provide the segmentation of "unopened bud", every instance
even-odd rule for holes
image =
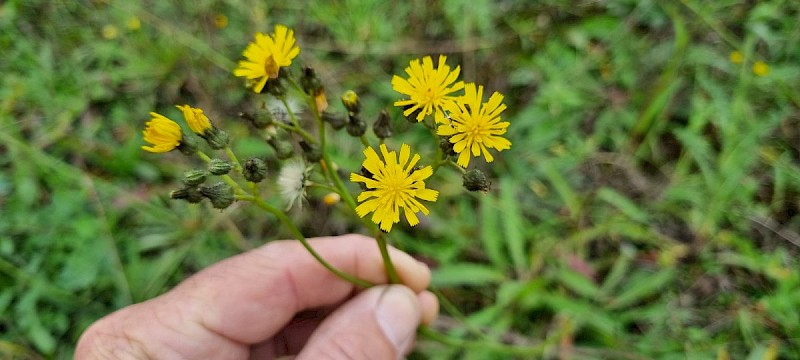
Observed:
[[[200,192],[200,193],[211,201],[213,207],[219,209],[225,209],[233,203],[235,199],[233,187],[223,182],[219,182],[212,185],[198,187]]]
[[[453,146],[454,144],[450,142],[450,141],[449,137],[441,137],[439,140],[439,146],[445,156],[454,156],[458,154],[455,151]],[[469,150],[464,150],[467,151]]]
[[[341,196],[338,193],[332,192],[327,194],[322,198],[322,200],[324,204],[329,206],[337,204],[341,200]]]
[[[393,131],[391,123],[391,118],[386,110],[382,110],[379,115],[373,126],[373,132],[377,137],[382,139],[387,138],[392,136]]]
[[[215,127],[210,129],[205,133],[204,137],[209,146],[210,147],[215,150],[224,149],[229,143],[230,139],[228,133]]]
[[[240,112],[239,117],[245,120],[256,128],[259,129],[263,129],[272,124],[272,117],[269,111],[263,111],[261,113],[255,114]]]
[[[314,96],[322,86],[320,81],[316,74],[315,70],[312,68],[307,66],[303,68],[303,72],[300,80],[300,84],[306,94]]]
[[[346,131],[347,129],[348,134],[354,137],[359,137],[363,135],[366,131],[367,124],[362,120],[361,120],[359,116],[354,114],[349,115],[349,120],[346,126]]]
[[[246,160],[243,166],[243,177],[248,181],[256,183],[260,182],[266,177],[267,171],[267,167],[264,161],[258,158],[251,158]]]
[[[345,107],[349,112],[354,114],[358,114],[360,110],[360,103],[358,95],[352,90],[348,90],[343,94],[341,98],[342,102]]]
[[[345,126],[347,122],[345,118],[341,116],[328,112],[322,112],[322,118],[324,121],[329,123],[334,130],[339,130]]]
[[[292,144],[288,141],[283,140],[279,140],[276,136],[267,140],[267,143],[273,148],[276,153],[276,158],[283,160],[287,159],[293,156],[294,152],[294,148]]]
[[[485,192],[490,189],[491,183],[486,176],[481,170],[473,169],[466,172],[463,176],[463,185],[467,190],[472,191],[480,191]]]
[[[318,145],[314,144],[310,144],[305,141],[300,141],[299,144],[303,151],[303,155],[305,160],[310,163],[316,163],[322,159],[322,154]]]
[[[212,159],[208,165],[208,172],[214,175],[223,175],[229,173],[232,168],[232,164],[228,161],[220,159]]]
[[[184,200],[190,203],[198,203],[203,200],[203,196],[198,188],[194,187],[186,187],[181,189],[175,190],[170,193],[170,198],[175,199]]]
[[[205,182],[207,177],[206,170],[192,170],[185,173],[183,180],[184,184],[189,187],[195,187]]]

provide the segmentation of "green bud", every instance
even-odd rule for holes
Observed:
[[[347,122],[345,118],[341,116],[328,112],[323,112],[322,117],[323,121],[328,122],[334,130],[339,130],[345,126]]]
[[[313,68],[307,66],[303,68],[303,73],[300,80],[300,84],[306,94],[313,96],[317,95],[322,88],[322,85]]]
[[[262,160],[258,158],[251,158],[246,160],[243,166],[243,175],[246,180],[252,182],[257,183],[262,181],[266,176],[267,172],[267,168],[266,163]]]
[[[231,186],[223,182],[219,182],[212,185],[204,185],[199,188],[200,193],[204,196],[210,199],[213,207],[219,209],[224,209],[231,205],[235,201],[234,191]]]
[[[491,183],[486,176],[482,171],[477,169],[473,169],[466,172],[463,176],[463,186],[469,191],[478,191],[485,192],[490,189]]]
[[[203,136],[210,147],[215,150],[223,149],[229,144],[230,140],[229,136],[226,132],[215,127],[211,127]]]
[[[310,144],[303,140],[300,140],[299,144],[303,151],[303,155],[305,160],[310,163],[316,163],[322,159],[322,154],[320,149],[318,145],[314,144]]]
[[[288,141],[283,140],[279,140],[276,136],[267,140],[268,144],[275,150],[277,158],[283,160],[287,159],[293,156],[294,152],[294,148],[292,144]]]
[[[249,123],[254,127],[258,129],[263,129],[267,127],[272,124],[273,120],[269,111],[263,111],[257,114],[254,114],[242,112],[238,113],[239,117],[243,119]]]
[[[177,148],[181,153],[187,156],[191,156],[196,154],[197,148],[197,140],[191,135],[189,136],[185,133],[182,134],[182,139],[180,143]]]
[[[384,139],[392,136],[393,132],[391,122],[391,118],[386,110],[382,110],[379,115],[373,126],[373,131],[375,135],[379,138]]]
[[[185,173],[183,180],[184,184],[189,187],[195,187],[205,182],[207,175],[205,170],[192,170]]]
[[[199,189],[195,187],[186,187],[181,189],[175,190],[170,193],[170,198],[188,201],[190,203],[198,203],[204,199]]]
[[[361,108],[359,98],[357,94],[353,90],[348,90],[342,95],[341,99],[343,104],[348,111],[353,114],[358,114]]]
[[[358,137],[363,136],[366,131],[366,127],[367,127],[366,123],[362,120],[355,114],[351,114],[349,117],[349,121],[346,126],[346,129],[349,134],[354,137]]]
[[[445,156],[454,156],[458,154],[455,151],[453,146],[454,144],[450,142],[450,138],[448,137],[443,137],[439,138],[439,146]],[[467,151],[469,150],[464,150]]]
[[[229,173],[232,168],[232,164],[228,161],[220,159],[212,159],[208,165],[208,172],[214,175],[223,175]]]

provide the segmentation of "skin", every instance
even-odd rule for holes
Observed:
[[[425,290],[430,282],[430,269],[403,252],[390,247],[390,253],[403,285],[380,285],[363,291],[336,277],[316,262],[297,241],[276,241],[259,248],[222,261],[196,274],[162,296],[123,308],[99,320],[87,329],[78,342],[74,359],[269,359],[291,356],[301,359],[399,359],[412,349],[417,325],[431,323],[439,312],[436,296]],[[376,284],[388,283],[378,247],[373,239],[359,235],[310,239],[310,244],[335,267]]]

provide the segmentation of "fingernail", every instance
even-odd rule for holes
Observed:
[[[391,285],[386,287],[379,301],[375,311],[376,320],[385,335],[395,346],[398,350],[402,351],[411,339],[415,332],[420,320],[421,315],[417,298],[410,289],[404,286],[396,285]]]

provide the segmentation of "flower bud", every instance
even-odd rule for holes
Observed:
[[[450,138],[448,137],[441,137],[439,140],[439,146],[445,156],[454,156],[458,154],[455,151],[453,146],[454,144],[450,142]]]
[[[176,199],[185,200],[190,203],[198,203],[203,200],[203,196],[198,188],[194,187],[187,187],[170,192],[170,199]]]
[[[312,68],[307,66],[303,68],[303,73],[300,80],[300,84],[303,89],[305,93],[312,96],[317,94],[318,90],[322,88],[321,82],[317,76],[315,70]]]
[[[223,182],[219,182],[212,185],[204,185],[199,187],[199,190],[202,195],[210,199],[213,207],[219,209],[224,209],[231,205],[235,199],[233,187]]]
[[[490,189],[491,183],[486,176],[485,173],[477,169],[473,169],[466,172],[463,176],[463,186],[469,191],[478,191],[485,192]]]
[[[305,160],[310,163],[316,163],[322,159],[322,154],[318,145],[314,144],[310,144],[303,140],[300,140],[299,144],[303,151],[303,155]]]
[[[329,112],[323,112],[322,117],[323,121],[328,122],[334,130],[339,130],[345,126],[347,122],[345,118]]]
[[[348,90],[342,95],[341,99],[343,104],[348,111],[353,114],[358,114],[361,108],[359,98],[357,94],[353,90]]]
[[[229,144],[230,140],[229,135],[224,131],[217,128],[212,128],[208,131],[207,131],[204,137],[209,146],[210,147],[215,150],[223,149]]]
[[[251,158],[246,160],[243,167],[243,175],[246,180],[252,182],[257,183],[262,181],[266,177],[267,171],[267,167],[264,161],[258,158]]]
[[[272,137],[266,142],[275,150],[277,158],[283,160],[287,159],[293,156],[294,152],[294,148],[290,142],[284,140],[280,140],[276,137]]]
[[[359,137],[363,135],[366,131],[366,127],[367,127],[366,123],[362,120],[356,114],[351,114],[349,117],[349,121],[346,126],[346,130],[351,136],[355,137]]]
[[[232,164],[228,161],[220,159],[212,159],[208,165],[208,172],[214,175],[223,175],[229,173],[232,168]]]
[[[243,119],[258,129],[263,129],[267,127],[272,124],[273,120],[269,111],[263,111],[258,114],[254,114],[242,112],[239,113],[239,117]]]
[[[375,135],[379,138],[384,139],[392,136],[393,132],[391,122],[391,118],[386,110],[382,110],[379,115],[377,119],[373,125],[373,131]]]
[[[183,180],[183,183],[188,187],[195,187],[205,182],[207,175],[205,170],[193,170],[185,173]]]
[[[341,197],[338,193],[334,192],[330,192],[323,197],[322,200],[325,205],[331,206],[336,204],[341,201]]]

